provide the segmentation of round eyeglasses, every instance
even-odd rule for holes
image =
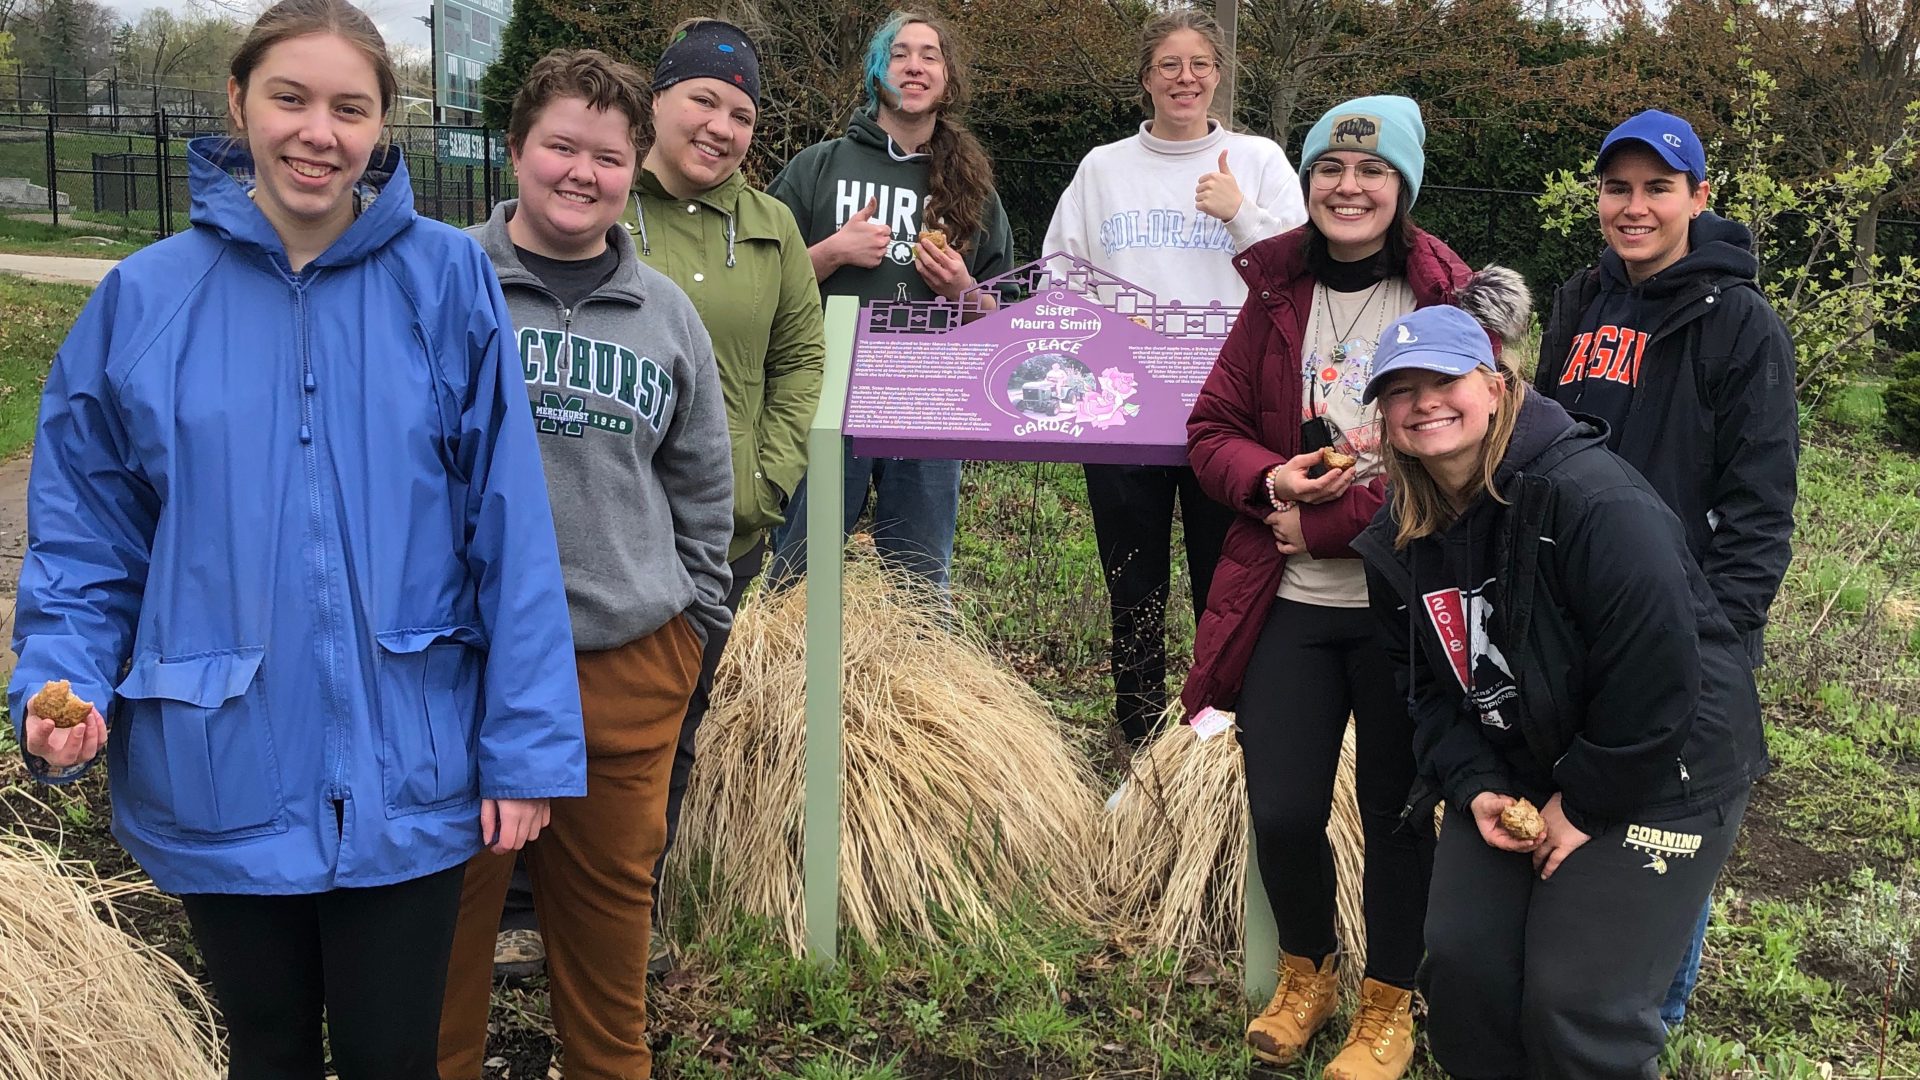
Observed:
[[[1312,186],[1319,190],[1328,190],[1338,187],[1349,170],[1353,171],[1358,186],[1364,191],[1377,191],[1385,186],[1389,178],[1396,174],[1397,170],[1383,162],[1368,160],[1349,165],[1341,162],[1323,159],[1314,163],[1309,170]]]
[[[1169,81],[1178,81],[1184,69],[1190,69],[1196,79],[1204,79],[1220,70],[1221,65],[1212,59],[1201,57],[1197,57],[1186,60],[1170,57],[1160,61],[1154,65],[1163,78]]]

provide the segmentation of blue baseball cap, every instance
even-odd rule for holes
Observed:
[[[1646,110],[1621,123],[1607,135],[1600,148],[1597,163],[1602,168],[1618,144],[1630,141],[1642,143],[1652,149],[1672,168],[1689,174],[1696,183],[1706,181],[1706,158],[1703,146],[1688,122],[1682,118],[1657,110]]]
[[[1434,371],[1459,377],[1479,366],[1498,372],[1489,332],[1470,314],[1452,305],[1436,305],[1417,310],[1387,325],[1376,348],[1372,373],[1361,398],[1363,404],[1372,403],[1384,378],[1397,371],[1414,369]]]

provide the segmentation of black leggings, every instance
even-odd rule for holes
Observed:
[[[194,894],[181,896],[229,1034],[229,1080],[321,1080],[326,1074],[322,1044],[323,1014],[333,1073],[341,1080],[438,1080],[437,1055],[441,1008],[463,880],[464,864],[394,885],[285,896]]]
[[[1204,495],[1189,467],[1085,464],[1084,469],[1098,550],[1110,596],[1111,638],[1110,664],[1115,686],[1117,721],[1127,739],[1141,744],[1158,725],[1167,706],[1166,608],[1170,597],[1172,527],[1175,504],[1179,503],[1196,625],[1204,611],[1210,584],[1236,512]]]
[[[1245,760],[1249,805],[1259,864],[1285,953],[1316,960],[1336,950],[1336,873],[1333,852],[1326,835],[1341,744],[1350,713],[1356,725],[1357,793],[1365,843],[1364,888],[1368,978],[1410,990],[1421,958],[1432,835],[1429,825],[1422,841],[1399,821],[1415,776],[1411,720],[1395,685],[1393,667],[1375,635],[1374,615],[1366,608],[1334,608],[1277,599],[1256,643],[1237,702],[1237,719]]]

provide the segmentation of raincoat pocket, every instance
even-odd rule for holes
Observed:
[[[478,798],[477,750],[484,638],[476,627],[458,625],[422,630],[399,630],[379,633],[378,723],[381,735],[383,782],[387,816],[396,817]]]
[[[286,830],[285,801],[274,749],[261,664],[264,648],[256,647],[174,658],[150,654],[136,658],[116,692],[121,702],[114,736],[127,744],[127,800],[137,824],[157,831],[227,839]]]

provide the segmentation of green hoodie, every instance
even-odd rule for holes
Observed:
[[[885,258],[873,269],[844,265],[819,285],[822,295],[854,295],[864,304],[879,299],[932,300],[935,296],[915,267],[912,247],[924,223],[919,215],[928,195],[927,155],[902,152],[878,123],[874,113],[864,109],[856,112],[844,137],[813,145],[797,154],[768,187],[768,193],[788,205],[808,246],[816,244],[833,234],[873,197],[881,204],[874,220],[893,225],[893,242]],[[996,191],[983,212],[983,228],[974,236],[964,261],[976,281],[983,281],[1011,270],[1013,265],[1010,226]]]
[[[824,318],[807,246],[784,204],[750,187],[740,172],[713,189],[687,200],[672,198],[651,171],[642,171],[623,221],[645,263],[666,275],[686,292],[713,340],[732,445],[735,532],[727,554],[730,562],[743,556],[766,531],[781,524],[787,500],[805,474],[805,433],[817,405],[824,362]]]

